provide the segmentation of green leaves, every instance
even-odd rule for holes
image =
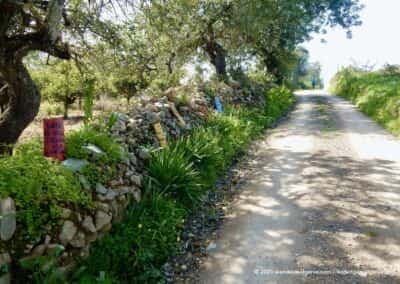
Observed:
[[[168,148],[160,150],[154,153],[149,165],[148,169],[151,186],[159,192],[177,200],[188,208],[192,208],[200,199],[203,193],[201,183],[200,185],[199,173],[194,169],[193,164],[188,158],[183,148],[177,147],[173,148]]]
[[[89,196],[81,190],[79,183],[72,173],[51,159],[44,158],[40,147],[37,143],[33,142],[29,144],[22,145],[16,148],[14,156],[0,158],[0,191],[1,197],[10,196],[15,200],[18,214],[17,215],[18,228],[17,233],[18,237],[28,240],[34,240],[41,237],[46,231],[44,226],[51,225],[58,220],[62,207],[76,205],[86,208],[90,207],[91,202]]]
[[[362,68],[352,67],[345,68],[336,74],[333,80],[333,93],[350,100],[359,107],[359,109],[396,135],[400,135],[400,114],[399,110],[400,102],[400,76],[399,67],[393,66],[388,66],[381,70],[373,72],[364,71]]]

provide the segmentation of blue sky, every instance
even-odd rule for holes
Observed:
[[[327,43],[321,43],[321,36],[317,36],[309,42],[302,45],[310,51],[311,61],[319,61],[322,65],[322,72],[326,86],[332,77],[341,66],[346,66],[355,62],[361,64],[374,64],[379,67],[386,63],[396,64],[400,64],[400,0],[361,0],[365,7],[361,14],[363,25],[359,27],[353,28],[353,39],[347,39],[345,31],[337,28],[331,29],[323,38],[327,40]]]

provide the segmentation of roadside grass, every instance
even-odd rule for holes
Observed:
[[[400,72],[390,72],[387,70],[383,70],[371,72],[358,71],[351,68],[346,68],[336,74],[333,83],[332,92],[336,95],[340,96],[349,100],[359,108],[364,113],[395,135],[400,136]]]
[[[161,267],[169,257],[175,254],[180,244],[180,233],[185,220],[192,212],[196,210],[196,206],[214,185],[217,179],[231,163],[235,156],[244,151],[251,142],[262,133],[265,128],[287,111],[294,102],[294,97],[290,91],[284,88],[276,88],[266,94],[268,103],[264,109],[238,109],[229,107],[221,114],[212,114],[205,125],[193,130],[191,134],[175,142],[163,149],[155,151],[148,167],[148,176],[145,180],[144,193],[144,200],[136,205],[132,205],[125,222],[115,225],[110,233],[94,244],[89,257],[82,260],[79,272],[74,279],[80,283],[159,283],[162,279]]]

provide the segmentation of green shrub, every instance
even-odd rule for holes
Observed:
[[[50,225],[55,225],[60,215],[62,207],[67,207],[75,205],[79,205],[85,208],[89,207],[91,202],[89,197],[86,193],[82,191],[78,181],[71,172],[53,160],[43,157],[42,150],[38,141],[22,145],[16,148],[13,156],[0,158],[0,193],[1,197],[11,196],[15,201],[17,209],[17,217],[18,227],[17,232],[23,239],[34,240],[41,237],[46,231],[45,226]]]
[[[224,162],[223,151],[220,145],[220,137],[218,136],[212,131],[203,127],[199,127],[189,135],[180,139],[171,145],[170,147],[173,151],[182,153],[189,161],[193,163],[193,167],[198,171],[203,185],[208,188],[213,185],[218,175],[223,167]]]
[[[99,161],[103,163],[115,164],[119,162],[123,155],[122,147],[117,143],[106,133],[95,130],[90,127],[85,127],[80,130],[68,133],[66,137],[66,155],[68,158],[85,159],[89,159],[89,152],[83,148],[88,144],[92,144],[98,146],[106,154],[99,157]]]
[[[275,118],[279,117],[283,112],[287,111],[289,107],[293,104],[294,100],[294,97],[291,91],[285,87],[278,87],[270,90],[266,93],[266,97],[267,99],[266,103],[265,112],[268,116]]]
[[[105,183],[113,179],[117,173],[116,166],[121,160],[123,156],[123,150],[118,143],[105,132],[96,130],[90,127],[85,127],[80,130],[68,133],[66,137],[66,154],[67,158],[90,160],[89,164],[83,168],[82,172],[87,178],[90,184],[94,187],[98,182]],[[91,160],[89,158],[90,153],[83,147],[88,144],[92,144],[100,148],[105,153],[101,155]]]
[[[154,152],[148,167],[148,173],[152,187],[156,188],[158,192],[174,198],[189,208],[190,208],[199,201],[203,193],[198,172],[194,169],[193,164],[185,155],[185,152],[180,148],[175,147],[173,148],[167,148]]]
[[[107,235],[95,244],[91,251],[90,257],[83,261],[83,271],[79,277],[79,283],[96,283],[100,271],[105,274],[102,278],[111,279],[108,283],[157,283],[161,278],[161,273],[160,268],[165,262],[169,256],[175,254],[179,243],[179,235],[187,213],[181,206],[171,199],[159,194],[154,195],[149,195],[136,206],[131,207],[129,211],[125,222],[114,226],[111,234]]]

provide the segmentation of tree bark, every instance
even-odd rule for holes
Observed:
[[[14,58],[13,60],[8,60],[5,62],[0,62],[0,72],[4,79],[9,84],[9,102],[8,107],[0,117],[0,154],[10,153],[14,144],[15,144],[25,128],[33,121],[38,112],[40,104],[40,93],[37,87],[31,78],[21,59]]]
[[[216,74],[220,77],[224,79],[227,77],[226,66],[226,53],[223,47],[218,43],[214,41],[210,41],[209,43],[208,41],[205,47],[205,50],[209,57],[211,62],[214,66],[216,70]]]

